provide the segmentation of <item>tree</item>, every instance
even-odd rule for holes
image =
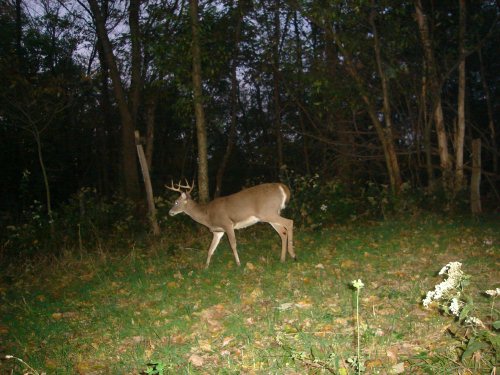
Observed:
[[[208,202],[209,198],[208,158],[207,149],[207,137],[205,121],[205,115],[203,105],[203,100],[201,68],[200,35],[199,31],[198,10],[198,0],[189,0],[192,36],[192,75],[194,99],[194,104],[196,123],[196,127],[198,151],[198,179],[199,197],[201,202]]]
[[[448,138],[444,122],[444,118],[441,94],[441,80],[438,73],[438,67],[436,62],[428,25],[427,16],[424,12],[422,5],[421,0],[416,0],[415,3],[416,18],[424,52],[425,62],[425,66],[429,90],[428,94],[431,100],[432,110],[434,119],[434,123],[437,135],[439,156],[442,173],[443,186],[445,190],[450,191],[452,184],[452,167],[448,149]]]
[[[454,141],[455,147],[455,168],[454,191],[457,192],[461,191],[464,187],[464,148],[465,126],[465,108],[466,74],[465,40],[466,30],[466,5],[465,0],[459,0],[459,11],[460,15],[459,26],[459,51],[458,82],[458,111],[456,136]]]
[[[115,96],[118,105],[121,118],[121,135],[122,157],[122,169],[124,184],[125,194],[130,197],[137,199],[139,195],[139,181],[136,158],[135,149],[134,131],[135,127],[134,114],[127,103],[126,92],[122,82],[111,42],[106,29],[105,20],[103,16],[97,0],[88,0],[95,24],[97,36],[102,46],[103,52],[109,69]],[[132,103],[133,112],[137,110],[137,89],[134,85],[134,93]],[[130,12],[136,12],[135,7],[139,6],[138,1],[131,1]],[[135,55],[138,47],[134,46],[134,57],[133,62],[137,62],[137,58]],[[132,69],[135,73],[138,69],[135,65]],[[134,83],[137,84],[136,72]],[[134,35],[132,39],[135,40],[138,35]],[[133,20],[135,16],[131,16]]]
[[[238,102],[239,84],[237,76],[237,70],[239,62],[239,47],[243,17],[244,15],[243,10],[240,4],[240,0],[236,0],[236,5],[232,4],[231,9],[234,14],[235,24],[235,29],[233,39],[234,46],[233,47],[231,62],[231,74],[230,109],[231,113],[230,118],[231,123],[230,126],[227,139],[227,143],[225,151],[216,174],[215,197],[219,197],[221,193],[222,187],[223,177],[236,142],[238,115]]]

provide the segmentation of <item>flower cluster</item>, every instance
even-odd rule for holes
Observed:
[[[464,303],[456,298],[453,298],[449,307],[451,313],[456,316],[459,317],[461,308],[464,306]]]
[[[364,287],[364,284],[361,279],[357,279],[359,280],[353,280],[351,283],[352,286],[359,291],[360,289]]]
[[[462,264],[459,262],[450,262],[440,270],[439,275],[447,275],[447,279],[435,286],[435,290],[427,292],[426,298],[422,302],[424,307],[428,308],[428,307],[433,300],[437,301],[445,297],[449,297],[452,291],[459,287],[463,276],[461,269]]]
[[[472,326],[485,327],[483,322],[478,318],[473,316],[472,316],[465,318],[465,324],[468,325]]]
[[[500,288],[496,288],[495,290],[486,290],[485,293],[486,294],[490,296],[491,297],[493,297],[500,296]]]

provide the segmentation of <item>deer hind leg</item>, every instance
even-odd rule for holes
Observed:
[[[293,224],[294,224],[293,220],[289,219],[283,218],[287,223],[287,241],[288,241],[287,245],[287,249],[291,257],[295,260],[297,259],[294,251],[293,240]]]
[[[235,234],[234,230],[231,226],[230,228],[227,228],[226,231],[231,248],[236,261],[237,265],[240,266],[240,262],[239,257],[237,251],[237,246]]]
[[[210,263],[211,258],[220,241],[224,234],[224,232],[213,232],[213,238],[208,251],[208,255],[205,268],[208,268]]]
[[[280,236],[282,240],[281,262],[284,262],[286,258],[286,252],[288,252],[295,261],[296,257],[293,247],[293,221],[285,218],[280,217],[269,222]]]

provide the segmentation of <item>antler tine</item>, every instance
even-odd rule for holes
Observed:
[[[182,185],[180,180],[179,183],[178,182],[177,187],[174,186],[173,181],[172,179],[171,184],[171,186],[169,186],[165,185],[166,188],[173,191],[180,192],[182,193],[184,191],[181,189],[187,189],[186,193],[189,194],[193,190],[194,186],[194,179],[192,185],[189,185],[189,184],[186,178],[185,181],[186,181],[186,185]]]
[[[179,183],[177,187],[174,186],[173,181],[174,180],[171,180],[171,186],[165,185],[166,188],[170,190],[178,192],[182,192],[181,188],[180,183]]]
[[[194,178],[192,183],[190,186],[188,181],[187,178],[185,180],[186,184],[185,188],[190,189],[186,192],[189,194],[193,190],[194,186]]]

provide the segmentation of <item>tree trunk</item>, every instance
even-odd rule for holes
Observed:
[[[430,86],[430,96],[432,100],[433,112],[434,121],[438,140],[438,146],[443,182],[443,186],[446,191],[449,191],[451,187],[452,169],[451,162],[448,150],[447,137],[444,120],[441,97],[441,89],[431,41],[428,28],[427,19],[422,7],[421,0],[416,0],[415,4],[416,18],[422,43],[426,65]]]
[[[337,150],[337,156],[334,163],[335,173],[341,180],[347,183],[351,183],[353,176],[353,166],[351,154],[352,152],[352,141],[348,126],[345,121],[334,123],[334,111],[328,109],[326,116],[327,127],[333,131],[338,141]],[[337,74],[338,52],[335,47],[333,26],[326,22],[324,23],[325,53],[325,66],[327,77],[330,82],[334,82],[338,79]],[[326,97],[327,103],[335,101],[334,93],[327,91]],[[328,105],[329,108],[335,105]]]
[[[472,145],[472,164],[471,187],[471,212],[474,214],[478,214],[482,213],[480,192],[481,170],[481,139],[474,139]]]
[[[214,197],[218,197],[221,195],[222,183],[223,177],[233,149],[235,144],[236,137],[238,102],[238,86],[237,72],[239,49],[239,45],[241,30],[241,26],[243,14],[238,0],[236,7],[232,6],[237,14],[236,26],[234,38],[234,46],[231,67],[231,120],[226,149],[216,175],[216,184]]]
[[[130,109],[134,124],[137,124],[137,119],[140,102],[140,98],[142,83],[141,73],[142,67],[141,37],[139,24],[140,2],[142,0],[130,0],[129,7],[129,21],[131,45],[131,79],[129,99]]]
[[[18,62],[19,64],[22,64],[24,60],[22,54],[23,56],[22,49],[22,38],[23,34],[22,23],[22,0],[16,0],[15,2],[16,18],[16,33],[15,37],[16,43],[16,51]],[[23,71],[22,66],[20,65],[21,71]]]
[[[99,101],[100,110],[103,115],[97,126],[97,147],[99,155],[99,159],[100,191],[106,195],[110,193],[111,188],[110,175],[108,171],[109,165],[115,165],[115,159],[111,163],[108,151],[109,147],[108,143],[107,130],[111,129],[112,120],[111,111],[111,105],[109,89],[109,70],[100,39],[97,42],[97,51],[100,64],[100,89],[101,91]]]
[[[459,0],[460,8],[459,33],[459,55],[460,61],[458,69],[459,76],[458,83],[458,110],[457,129],[455,139],[455,172],[454,191],[457,192],[464,188],[464,173],[463,169],[464,151],[465,121],[465,88],[466,84],[465,69],[465,49],[466,7],[465,0]]]
[[[498,148],[496,140],[495,122],[494,121],[493,108],[490,91],[484,70],[484,66],[481,49],[479,49],[478,54],[479,55],[480,69],[481,80],[486,100],[488,117],[488,124],[490,132],[490,136],[493,153],[492,159],[493,163],[493,171],[495,174],[499,172],[498,165]]]
[[[284,164],[282,135],[281,124],[281,102],[280,93],[279,70],[279,49],[281,34],[280,13],[279,15],[280,7],[280,0],[275,0],[274,5],[274,22],[272,42],[273,54],[272,56],[273,60],[273,90],[274,124],[276,141],[277,161],[277,165],[278,175],[280,175],[281,168]]]
[[[366,89],[371,85],[365,83],[356,65],[353,61],[350,53],[345,48],[337,33],[333,31],[332,37],[343,56],[347,72],[352,78],[365,104],[369,116],[376,131],[383,150],[386,167],[389,177],[391,189],[393,193],[398,194],[402,180],[391,128],[383,125],[378,116],[378,112]],[[388,99],[386,105],[388,105]],[[391,125],[390,121],[388,124]]]
[[[148,98],[145,103],[146,108],[145,109],[146,134],[145,145],[145,154],[147,165],[149,170],[151,172],[153,155],[154,145],[155,119],[155,115],[157,103],[157,97],[153,91]]]
[[[48,177],[46,169],[42,151],[42,147],[40,133],[37,127],[33,123],[32,128],[32,133],[34,136],[37,147],[37,153],[38,159],[42,173],[44,184],[46,196],[47,213],[49,220],[49,224],[52,236],[55,235],[55,231],[52,212],[51,191]]]
[[[160,229],[157,221],[156,214],[156,208],[155,208],[153,191],[151,181],[148,167],[142,144],[140,142],[140,136],[138,131],[135,131],[135,139],[138,156],[142,172],[144,182],[148,205],[149,217],[153,232],[155,236],[160,234]]]
[[[300,32],[298,23],[297,10],[294,13],[294,23],[295,39],[296,55],[297,77],[297,84],[298,100],[303,103],[304,99],[303,73],[303,69],[304,71],[302,59],[303,59],[303,52],[302,45],[300,37]],[[306,132],[304,116],[303,110],[299,108],[299,123],[302,134],[302,142],[304,162],[305,171],[307,175],[311,175],[311,170],[310,166],[309,157],[308,140],[306,136],[305,137]]]
[[[372,9],[370,15],[370,22],[372,27],[374,44],[374,49],[378,71],[382,87],[383,101],[383,110],[385,126],[383,137],[384,137],[387,149],[386,153],[388,158],[388,164],[391,186],[393,193],[398,194],[402,183],[399,165],[396,152],[395,151],[392,130],[392,116],[390,104],[389,93],[387,85],[387,79],[382,64],[381,53],[378,34],[374,19],[375,15],[375,2],[372,0]]]
[[[427,176],[427,188],[431,191],[435,188],[434,171],[432,163],[432,144],[431,140],[432,126],[431,118],[430,120],[427,109],[427,99],[428,85],[427,83],[428,81],[425,73],[422,77],[421,106],[421,116],[424,123],[423,136],[424,143],[425,161]],[[425,66],[425,62],[424,60],[423,66]]]
[[[206,203],[209,199],[208,157],[207,154],[207,137],[203,104],[201,68],[201,61],[200,42],[198,18],[198,0],[190,0],[190,9],[192,36],[192,55],[193,61],[192,76],[194,96],[194,103],[197,134],[198,158],[198,178],[199,198],[201,203]]]
[[[139,197],[139,181],[136,160],[134,134],[134,121],[128,106],[125,93],[116,61],[105,25],[97,0],[88,0],[93,15],[98,37],[102,45],[105,58],[108,64],[111,78],[113,85],[113,89],[118,106],[122,122],[121,130],[122,152],[122,169],[125,193],[129,197],[136,199]]]

